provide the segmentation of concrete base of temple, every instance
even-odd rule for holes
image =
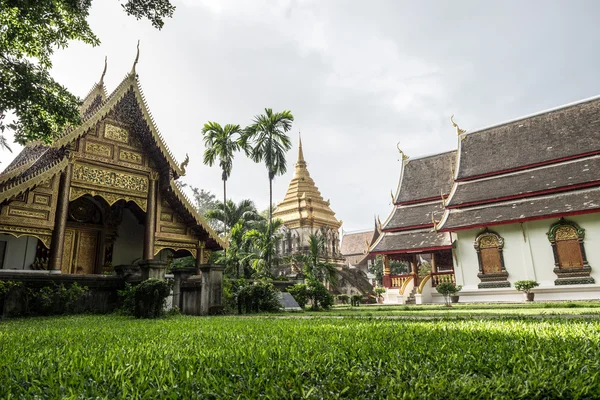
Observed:
[[[155,260],[146,260],[139,263],[141,270],[141,276],[142,280],[153,279],[164,279],[168,265],[167,261]]]

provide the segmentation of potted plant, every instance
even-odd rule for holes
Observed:
[[[446,306],[451,307],[451,303],[452,301],[451,297],[456,295],[462,288],[462,286],[457,286],[451,282],[443,282],[436,286],[437,292],[443,295],[445,300]]]
[[[384,301],[382,294],[386,292],[386,288],[384,287],[379,287],[379,286],[374,288],[374,292],[376,293],[377,297],[378,303],[382,304]]]
[[[458,294],[461,290],[462,289],[462,285],[455,285],[456,289],[455,293],[451,294],[450,298],[452,303],[458,303],[459,301],[459,294]]]
[[[523,291],[525,299],[530,302],[534,300],[534,293],[530,291],[535,287],[539,286],[539,283],[535,281],[531,280],[523,280],[519,281],[516,281],[514,284],[515,289],[519,291]]]

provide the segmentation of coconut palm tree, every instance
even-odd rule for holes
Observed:
[[[219,165],[222,170],[222,175],[224,195],[224,205],[227,201],[226,190],[226,183],[232,171],[232,164],[235,152],[240,150],[240,138],[234,139],[234,135],[241,135],[242,131],[239,125],[228,124],[223,127],[219,124],[215,122],[207,122],[202,129],[206,149],[204,153],[204,164],[211,166],[219,159]],[[227,231],[227,220],[223,220],[224,231]]]
[[[266,108],[265,113],[254,117],[253,124],[246,128],[241,142],[243,147],[252,160],[256,162],[260,162],[264,161],[268,171],[269,183],[269,223],[272,224],[272,215],[273,211],[272,202],[272,182],[275,176],[284,174],[287,170],[285,154],[291,147],[291,140],[286,134],[291,128],[294,118],[291,112],[287,110],[275,113],[270,108]]]
[[[211,221],[218,221],[223,222],[228,221],[232,226],[240,222],[244,232],[251,228],[253,223],[260,221],[264,221],[264,218],[259,214],[253,201],[249,199],[245,199],[236,204],[236,203],[231,200],[227,200],[225,204],[221,202],[216,202],[215,207],[209,210],[205,213],[205,217]],[[219,233],[227,233],[225,230]]]

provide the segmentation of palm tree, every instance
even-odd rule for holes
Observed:
[[[272,271],[271,264],[274,260],[277,264],[279,260],[276,249],[277,236],[272,233],[282,226],[282,221],[277,219],[270,223],[260,223],[253,229],[247,232],[244,236],[251,244],[251,251],[246,259],[251,265],[258,277],[272,277]]]
[[[265,113],[254,117],[253,124],[246,128],[241,144],[249,156],[256,162],[264,161],[268,171],[269,183],[269,224],[272,224],[272,215],[273,211],[272,202],[272,182],[275,176],[284,174],[287,171],[285,153],[291,148],[291,140],[286,134],[291,128],[294,118],[291,112],[287,110],[281,112],[275,113],[270,108],[266,108]]]
[[[223,203],[227,203],[226,188],[226,182],[230,175],[232,170],[232,164],[235,152],[240,149],[240,145],[239,138],[234,140],[233,136],[237,134],[241,135],[242,131],[239,125],[226,124],[224,128],[219,124],[215,122],[209,122],[204,125],[202,132],[204,136],[204,141],[206,149],[204,153],[204,164],[211,166],[215,163],[218,157],[220,167],[222,170],[222,175],[224,195],[224,199]],[[227,220],[223,220],[224,231],[227,231]]]
[[[251,228],[253,223],[264,220],[264,218],[259,214],[253,201],[246,199],[236,203],[231,200],[227,200],[225,204],[221,202],[216,202],[215,208],[209,210],[205,213],[205,217],[211,221],[218,221],[222,222],[229,221],[233,226],[239,222],[242,223],[241,227],[244,232]],[[225,230],[223,233],[227,233]]]
[[[309,251],[305,254],[298,254],[293,256],[294,260],[302,265],[305,275],[310,278],[314,278],[319,281],[327,281],[335,285],[337,282],[337,270],[333,265],[325,261],[325,241],[323,236],[315,234],[309,234]]]
[[[245,262],[248,256],[249,246],[249,241],[244,237],[245,230],[243,226],[243,222],[241,219],[231,227],[231,234],[229,238],[229,246],[227,252],[221,252],[216,262],[219,264],[225,265],[225,273],[229,276],[235,276],[236,278],[240,278],[240,268],[244,268]]]

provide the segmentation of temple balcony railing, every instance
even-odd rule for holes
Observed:
[[[449,282],[456,284],[455,275],[454,276],[454,271],[450,270],[451,271],[445,271],[433,272],[431,273],[431,277],[432,287],[435,287],[442,283]]]
[[[414,274],[410,273],[405,274],[395,275],[388,275],[384,276],[384,287],[389,288],[393,288],[393,289],[397,288],[399,289],[403,287],[408,280],[414,278]]]

